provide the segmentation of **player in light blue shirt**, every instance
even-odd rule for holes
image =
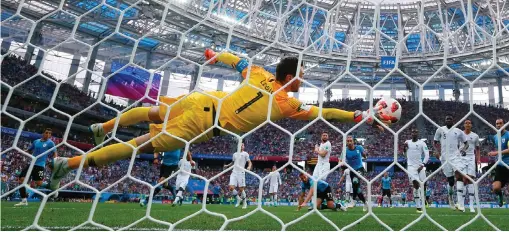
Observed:
[[[425,189],[425,199],[426,207],[430,207],[429,206],[431,203],[431,199],[430,201],[431,194],[432,192],[430,188],[429,187]]]
[[[335,204],[333,197],[331,188],[327,182],[318,179],[317,186],[317,195],[316,204],[318,207],[318,209],[322,209],[322,202],[326,202],[327,208],[337,211],[338,210],[346,211],[346,207],[345,207],[340,203]],[[314,190],[314,180],[303,173],[299,173],[299,177],[302,181],[301,186],[301,193],[299,196],[299,203],[297,211],[306,206],[313,196]],[[307,196],[304,198],[307,190],[308,192]]]
[[[57,155],[55,145],[55,143],[50,139],[52,135],[52,128],[46,128],[43,133],[41,139],[35,140],[25,152],[31,153],[33,157],[38,157],[28,177],[32,181],[33,181],[36,187],[42,186],[44,177],[44,173],[47,159],[49,155],[53,160]],[[28,195],[25,187],[20,187],[19,191],[22,201],[14,206],[26,206],[28,205],[27,201]],[[19,183],[22,184],[27,176],[30,166],[31,165],[27,165],[22,171],[19,177]],[[30,182],[27,183],[30,184]]]
[[[347,145],[345,157],[346,157],[346,163],[351,166],[354,170],[358,172],[362,175],[365,171],[363,164],[363,159],[367,158],[364,148],[360,145],[355,145],[354,140],[352,136],[347,136]],[[350,175],[352,183],[353,193],[352,199],[355,200],[357,196],[364,204],[364,211],[367,211],[366,201],[361,190],[360,181],[357,175],[352,171]]]
[[[172,175],[175,172],[179,169],[178,164],[181,158],[181,149],[171,151],[163,152],[162,151],[162,155],[160,169],[160,176],[158,180],[158,184],[162,182]],[[153,198],[161,191],[163,187],[169,190],[175,198],[176,192],[175,187],[168,184],[168,180],[165,183],[154,189]],[[154,164],[157,164],[159,161],[159,153],[154,153]],[[147,197],[142,201],[140,201],[140,206],[143,206],[147,204],[149,200],[149,197]],[[190,153],[189,155],[188,157],[190,157]],[[192,160],[189,161],[193,162]]]
[[[497,151],[493,151],[488,153],[489,156],[498,156],[498,147],[500,143],[500,147],[501,145],[502,162],[509,166],[509,132],[503,127],[505,123],[504,119],[500,118],[496,120],[496,127],[499,131],[502,127],[500,141],[496,135],[493,136],[493,141],[497,150]],[[505,185],[509,183],[509,170],[500,162],[495,169],[495,176],[493,184],[493,191],[497,194],[499,202],[499,206],[502,207],[504,203],[503,198],[503,194],[502,189]]]
[[[406,192],[403,192],[401,193],[402,205],[404,205],[406,204]]]
[[[382,181],[382,198],[385,196],[389,197],[390,207],[393,208],[391,194],[392,180],[390,176],[389,178],[387,171],[381,179]],[[382,203],[383,205],[383,202]]]

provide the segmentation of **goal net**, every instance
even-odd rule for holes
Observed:
[[[30,219],[16,211],[15,217],[24,217],[22,227],[7,221],[5,229],[96,230],[209,229],[207,223],[221,229],[293,230],[317,220],[330,227],[301,227],[307,229],[388,229],[454,229],[477,228],[474,224],[488,225],[491,230],[505,229],[498,213],[488,216],[484,213],[487,208],[498,208],[498,199],[491,191],[495,171],[509,173],[509,168],[502,155],[505,128],[508,128],[509,28],[509,3],[504,0],[421,0],[417,1],[341,0],[272,1],[264,0],[43,0],[2,0],[2,200],[20,199],[18,192],[25,187],[39,204]],[[192,152],[195,163],[191,173],[178,169],[159,182],[159,164],[153,164],[153,153],[133,152],[130,159],[120,160],[103,167],[83,167],[84,162],[63,179],[57,192],[51,192],[45,186],[52,171],[41,169],[45,185],[38,186],[33,177],[40,159],[50,152],[33,157],[28,148],[44,128],[52,127],[57,155],[63,157],[86,156],[104,146],[128,141],[153,129],[147,122],[126,126],[122,126],[121,114],[137,107],[159,107],[167,109],[162,128],[169,128],[172,112],[196,110],[178,104],[197,94],[213,102],[212,109],[205,106],[203,111],[214,113],[212,118],[191,117],[188,124],[211,124],[187,140],[166,131],[151,135],[150,144],[163,137],[178,143],[183,155]],[[445,116],[451,114],[453,126],[445,130],[443,148],[459,145],[445,139],[456,128],[463,132],[467,120],[471,122],[473,131],[479,135],[475,150],[479,150],[480,157],[460,162],[437,156],[442,152],[434,146],[437,130],[445,124]],[[412,130],[418,131],[418,137],[429,149],[430,158],[425,168],[426,178],[418,181],[421,205],[430,197],[429,208],[422,206],[422,214],[407,217],[397,209],[415,209],[414,191],[407,167],[405,141],[412,139]],[[299,173],[327,182],[334,202],[353,206],[356,214],[343,222],[315,203],[322,190],[318,181],[312,182],[313,196],[310,203],[297,213],[301,184]],[[399,122],[386,126],[376,117],[374,125],[366,118],[356,124],[350,119],[335,120],[324,109],[334,108],[347,111],[368,110],[373,118],[374,106],[381,98],[395,98],[401,104],[403,112]],[[228,188],[235,166],[222,167],[232,161],[232,154],[243,149],[249,153],[253,169],[243,168],[249,212],[235,213],[217,208],[213,203],[235,204],[235,196]],[[435,209],[449,207],[447,171],[462,175],[473,184],[473,189],[452,187],[454,202],[458,203],[457,190],[463,191],[466,210],[472,205],[475,214],[461,216],[464,221],[451,223]],[[153,196],[159,188],[179,183],[178,175],[191,175],[184,195],[185,203],[202,205],[192,212],[172,208],[172,220],[157,216],[167,209],[154,206],[174,202],[173,194],[167,190]],[[256,79],[260,68],[266,70],[263,75],[275,74],[277,65],[286,57],[296,57],[302,65],[294,71],[303,75],[284,81],[278,80],[280,86]],[[259,122],[251,128],[236,129],[234,125],[251,122],[223,122],[224,114],[235,115],[262,98],[269,99],[265,109],[252,120]],[[104,143],[96,147],[88,126],[117,118]],[[366,202],[355,199],[356,204],[347,197],[344,169],[358,177],[360,184],[355,192],[363,192]],[[330,166],[319,176],[312,177],[314,169],[321,168],[322,162],[314,147],[329,141],[332,147]],[[240,91],[257,93],[234,113],[225,113],[225,102]],[[352,135],[355,145],[364,147],[363,168],[357,169],[348,161],[348,139]],[[246,66],[215,63],[204,56],[206,48],[215,51],[214,60],[222,54],[231,53],[245,61]],[[75,208],[52,207],[55,201],[86,202],[86,213],[78,220],[67,219]],[[391,204],[385,197],[382,207],[396,206],[392,212],[377,209],[384,187],[383,175],[391,176]],[[282,175],[277,201],[269,192],[272,166]],[[119,204],[118,211],[107,211],[107,203],[143,201],[147,197],[146,211]],[[292,119],[279,117],[284,106],[298,109]],[[243,220],[273,221],[265,225],[246,224],[242,227],[231,226]],[[317,118],[302,118],[303,112],[315,106],[319,109]],[[298,216],[290,217],[269,207],[276,201],[283,209]],[[281,98],[298,98],[298,105],[280,106]],[[51,215],[64,215],[67,222],[56,223],[47,218]],[[284,96],[300,82],[299,90]],[[395,223],[391,215],[401,219],[404,223]],[[107,220],[111,218],[119,218],[118,225]],[[359,227],[364,222],[378,227]],[[501,192],[508,194],[506,186]]]

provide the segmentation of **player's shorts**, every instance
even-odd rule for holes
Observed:
[[[184,143],[170,135],[161,133],[163,131],[187,141],[190,141],[214,125],[213,124],[216,114],[216,100],[209,96],[196,92],[188,95],[175,98],[160,96],[159,100],[171,107],[167,123],[165,129],[162,124],[150,124],[150,137],[154,138],[151,145],[155,148],[155,152],[159,152],[175,150],[184,147]],[[192,142],[197,143],[209,140],[214,136],[220,135],[220,130],[215,128]],[[168,108],[165,104],[161,104],[159,109],[160,117],[164,120]]]
[[[415,180],[424,181],[426,177],[425,171],[426,169],[424,166],[420,172],[418,172],[418,170],[419,166],[407,166],[408,174],[410,182],[411,183]]]
[[[326,202],[328,201],[332,201],[334,200],[333,198],[332,191],[330,187],[331,186],[327,186],[327,188],[322,192],[317,192],[317,198],[319,198]]]
[[[382,197],[385,196],[389,197],[390,199],[391,197],[391,190],[389,189],[382,189]]]
[[[441,161],[443,168],[442,170],[444,174],[446,177],[450,177],[454,176],[454,171],[452,166],[451,165],[450,161],[446,164],[443,163],[446,161],[441,159]]]
[[[182,189],[186,189],[187,183],[188,185],[189,176],[182,176],[178,175],[176,181],[176,185],[175,185],[177,189],[182,188]]]
[[[356,182],[360,183],[361,181],[361,180],[357,175],[357,174],[351,171],[350,173],[350,177],[352,182],[352,184]],[[365,170],[362,166],[362,168],[360,168],[356,170],[359,174],[363,175],[365,174]]]
[[[31,173],[28,178],[33,181],[42,181],[44,178],[44,174],[45,168],[40,166],[35,166],[34,164],[34,166]],[[22,177],[25,178],[27,174],[29,167],[30,166],[26,166],[22,171],[19,177],[22,178]]]
[[[179,169],[178,165],[167,165],[161,164],[160,167],[160,177],[166,178],[170,176]]]
[[[353,191],[352,184],[350,183],[346,183],[345,186],[345,192],[349,193],[353,193]]]
[[[470,176],[476,177],[476,166],[475,158],[473,157],[463,157],[463,167],[462,172]]]
[[[507,184],[509,183],[509,169],[504,166],[498,165],[497,166],[495,169],[495,176],[494,181],[500,181],[501,183],[501,187],[503,187]]]
[[[459,156],[454,156],[450,158],[449,157],[449,162],[448,162],[451,167],[453,171],[453,175],[455,171],[460,171],[465,172],[462,170],[465,170],[465,161],[464,163],[463,157]]]
[[[321,176],[323,176],[321,179],[324,180],[328,177],[324,175],[330,171],[330,163],[320,162],[318,162],[313,172],[313,177],[318,178]]]
[[[277,193],[278,191],[278,185],[270,185],[269,189],[269,193]]]
[[[232,173],[230,176],[229,185],[231,186],[240,187],[244,187],[246,186],[245,179],[245,173]]]

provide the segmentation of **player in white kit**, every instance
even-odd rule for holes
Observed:
[[[348,202],[347,207],[349,208],[353,208],[355,205],[355,203],[353,199],[353,191],[351,178],[350,173],[350,169],[348,169],[346,165],[340,167],[343,169],[343,174],[340,179],[338,185],[339,187],[343,181],[344,179],[345,183],[345,189],[346,199]]]
[[[275,165],[272,167],[272,171],[269,175],[269,176],[265,182],[266,183],[270,182],[269,183],[269,194],[271,195],[271,199],[272,205],[277,207],[278,204],[277,199],[278,188],[282,183],[280,174],[277,170],[276,172],[277,167]]]
[[[229,185],[229,189],[232,194],[237,200],[235,207],[239,206],[242,201],[243,205],[243,209],[247,208],[247,203],[245,189],[246,184],[245,177],[245,166],[247,162],[248,164],[247,170],[251,170],[252,166],[252,163],[247,152],[244,151],[245,147],[243,142],[241,145],[241,152],[237,152],[233,154],[232,161],[230,164],[223,166],[227,168],[234,165],[233,171],[230,176]],[[235,188],[239,187],[241,197],[237,196],[239,195]]]
[[[410,181],[414,188],[413,193],[414,199],[418,213],[422,213],[422,202],[423,194],[419,191],[420,185],[419,181],[424,181],[426,177],[425,172],[425,166],[429,159],[429,150],[425,142],[419,139],[418,138],[419,134],[417,128],[412,128],[411,132],[412,134],[412,139],[405,141],[404,150],[407,156],[407,168]]]
[[[175,186],[177,190],[176,197],[172,205],[174,207],[177,203],[182,206],[183,197],[183,193],[185,190],[187,186],[190,176],[192,166],[194,166],[194,162],[192,158],[191,152],[187,152],[187,160],[185,156],[179,161],[178,166],[180,170],[180,171],[177,176],[176,181],[176,186]]]
[[[327,174],[330,170],[330,162],[329,162],[332,149],[330,141],[328,141],[328,134],[327,132],[323,132],[321,136],[321,141],[322,141],[320,145],[316,145],[315,148],[314,152],[318,155],[318,161],[313,172],[313,177],[317,179],[321,177],[321,180],[326,180],[327,177],[326,172]]]
[[[456,209],[453,198],[455,181],[455,175],[460,188],[457,187],[459,196],[462,194],[463,182],[461,176],[458,171],[463,159],[466,149],[468,149],[468,143],[465,134],[459,128],[452,128],[453,124],[454,124],[452,115],[446,115],[445,121],[447,125],[438,128],[435,134],[434,139],[435,156],[440,159],[443,166],[443,170],[448,182],[448,199],[450,206],[453,210]],[[463,142],[462,150],[458,149]],[[447,165],[443,163],[447,161]]]
[[[480,163],[480,142],[479,137],[476,133],[472,132],[472,121],[468,118],[464,123],[464,131],[466,138],[467,136],[468,148],[466,151],[466,155],[462,157],[462,161],[460,169],[462,173],[468,176],[473,179],[476,177],[476,165]],[[474,186],[472,182],[467,178],[463,175],[463,182],[466,186],[466,190],[468,191],[469,199],[469,207],[471,213],[475,213],[473,204],[474,200]],[[463,188],[463,196],[461,196],[463,199],[458,199],[457,210],[464,211],[464,198],[466,194],[465,188]]]

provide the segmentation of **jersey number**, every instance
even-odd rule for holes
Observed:
[[[263,96],[262,92],[260,90],[255,97],[237,109],[235,112],[237,114],[241,113],[243,111],[251,105],[255,103],[256,101],[260,100]]]

